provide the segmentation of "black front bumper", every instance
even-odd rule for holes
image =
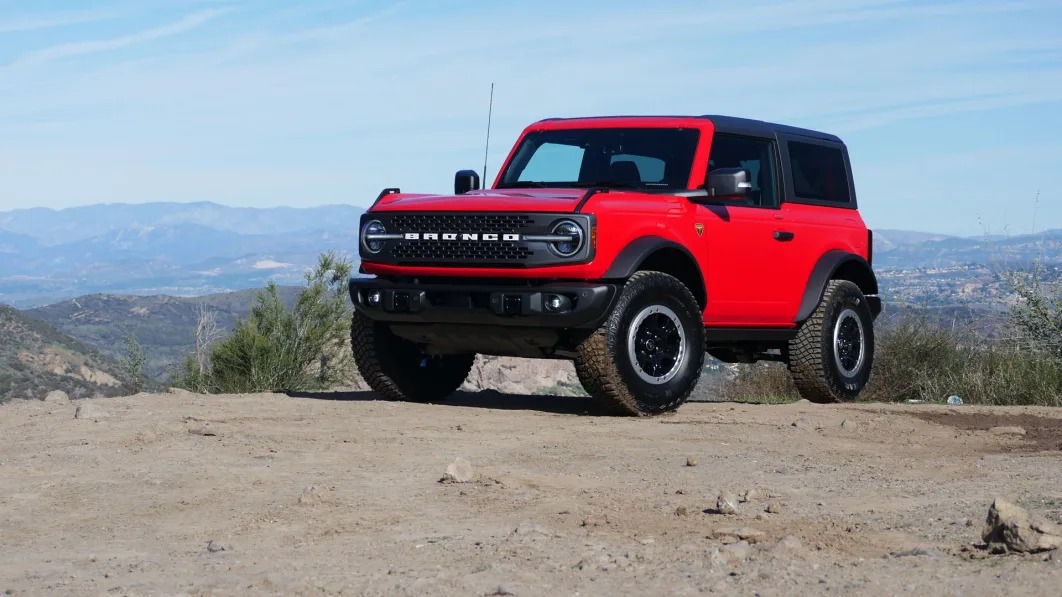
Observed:
[[[618,285],[603,283],[547,283],[531,285],[513,285],[482,283],[395,282],[381,279],[360,277],[349,280],[349,292],[355,308],[373,320],[401,323],[492,325],[510,327],[575,328],[593,329],[599,327],[610,312],[617,293]],[[567,299],[563,310],[548,310],[546,301],[552,294]],[[379,292],[379,301],[371,305],[369,296]]]

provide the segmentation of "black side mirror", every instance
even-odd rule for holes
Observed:
[[[454,189],[455,194],[464,194],[472,190],[480,190],[480,178],[477,172],[473,170],[460,170],[455,174]]]
[[[746,198],[750,195],[752,187],[748,170],[737,167],[730,168],[719,168],[709,171],[706,180],[705,187],[709,198],[729,200],[741,200]]]

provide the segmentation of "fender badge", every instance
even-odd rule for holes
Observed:
[[[698,236],[702,236],[704,231],[704,224],[702,223],[695,223],[694,226]]]

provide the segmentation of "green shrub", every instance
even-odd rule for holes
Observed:
[[[125,336],[123,354],[119,359],[120,368],[126,380],[126,385],[129,391],[134,394],[142,392],[144,384],[144,366],[147,359],[136,335],[131,333]]]
[[[306,275],[306,284],[292,308],[285,307],[273,282],[259,292],[247,318],[236,322],[233,332],[212,347],[207,358],[208,366],[204,368],[196,355],[189,355],[174,376],[174,385],[198,392],[232,393],[318,389],[328,387],[347,379],[353,370],[347,340],[351,313],[346,293],[346,283],[352,268],[351,263],[329,252],[320,255],[317,266]]]

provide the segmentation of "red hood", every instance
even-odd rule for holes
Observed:
[[[581,199],[586,194],[586,189],[551,189],[512,189],[472,191],[463,195],[393,194],[384,197],[371,211],[461,211],[540,212],[555,213],[573,212]]]

